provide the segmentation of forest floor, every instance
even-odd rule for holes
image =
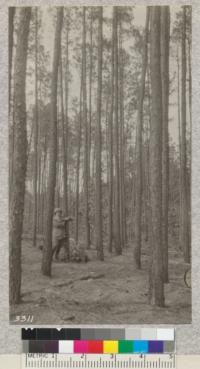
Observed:
[[[104,262],[96,261],[96,250],[89,251],[90,262],[86,263],[70,263],[52,262],[52,278],[45,277],[41,273],[41,264],[42,252],[37,248],[33,248],[30,241],[24,240],[22,250],[22,303],[16,306],[12,306],[10,310],[10,317],[11,323],[17,324],[16,320],[23,317],[33,316],[33,324],[53,324],[57,325],[80,324],[143,324],[147,323],[158,324],[182,324],[191,322],[191,291],[184,285],[184,273],[186,269],[182,256],[177,250],[169,251],[169,267],[170,283],[165,286],[165,292],[166,308],[159,308],[148,304],[148,270],[147,255],[142,254],[142,270],[136,270],[133,263],[132,249],[128,248],[123,251],[123,255],[116,256],[106,253]]]

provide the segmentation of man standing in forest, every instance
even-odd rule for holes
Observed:
[[[54,211],[53,224],[52,243],[53,244],[52,257],[53,258],[55,252],[55,259],[58,260],[60,249],[65,246],[66,234],[66,223],[72,220],[72,217],[68,217],[64,218],[62,216],[62,211],[60,208],[56,208]]]

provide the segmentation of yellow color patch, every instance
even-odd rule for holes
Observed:
[[[118,341],[113,341],[109,340],[111,341],[103,341],[103,353],[106,354],[113,354],[118,353]]]

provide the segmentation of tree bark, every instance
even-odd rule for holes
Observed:
[[[47,206],[46,220],[45,235],[45,242],[43,250],[42,267],[42,272],[44,275],[51,276],[52,250],[52,225],[54,206],[55,195],[56,175],[57,144],[57,91],[58,71],[60,54],[61,46],[61,34],[63,19],[63,8],[57,8],[57,15],[55,36],[54,43],[53,67],[52,72],[51,97],[51,119],[50,126],[51,124],[50,139],[50,151],[49,162],[50,162],[48,183]]]
[[[98,27],[98,76],[97,99],[97,111],[96,134],[96,201],[95,222],[95,226],[97,257],[100,261],[104,259],[103,250],[102,227],[102,194],[101,171],[102,171],[101,164],[102,138],[101,135],[101,119],[102,97],[102,39],[102,34],[103,12],[103,8],[99,6],[98,13],[99,22]]]
[[[181,228],[182,214],[181,206],[182,208],[182,198],[181,179],[181,136],[181,121],[180,102],[180,69],[179,52],[177,48],[177,113],[178,125],[179,141],[179,231]],[[180,230],[179,233],[179,245],[181,245],[181,235]]]
[[[15,128],[14,141],[13,166],[12,191],[10,194],[10,248],[9,258],[10,276],[10,282],[9,284],[10,292],[9,296],[10,304],[16,304],[20,302],[21,278],[21,244],[23,225],[24,204],[26,171],[27,163],[27,142],[26,119],[26,108],[25,87],[26,75],[27,57],[28,39],[31,11],[31,7],[25,7],[20,9],[20,13],[15,60],[14,79],[14,122]]]
[[[148,119],[146,123],[146,141],[145,139],[146,146],[144,158],[144,163],[143,168],[144,166],[145,186],[145,205],[144,203],[145,210],[144,208],[145,214],[145,239],[147,242],[150,238],[150,193],[149,188],[150,190],[149,181],[149,175],[150,177],[149,168],[149,136],[151,121],[151,96],[150,75],[150,69],[148,65],[147,72],[147,109]]]
[[[121,238],[121,243],[122,247],[124,247],[126,243],[126,220],[125,197],[125,180],[124,153],[125,149],[124,130],[124,66],[122,40],[122,21],[120,18],[119,25],[119,78],[120,82],[119,87],[119,97],[120,125],[119,149],[120,159],[120,223],[121,232],[120,230]]]
[[[183,6],[182,23],[182,39],[181,43],[182,47],[181,46],[182,54],[182,78],[181,76],[182,81],[181,86],[181,204],[182,202],[181,209],[181,226],[180,233],[181,245],[183,250],[185,262],[190,262],[189,231],[188,217],[187,180],[187,158],[186,149],[187,151],[186,144],[186,8],[187,7]]]
[[[90,14],[90,61],[89,80],[89,121],[88,140],[88,161],[89,179],[89,183],[90,181],[90,174],[91,170],[90,166],[91,166],[90,162],[91,154],[91,141],[92,123],[92,86],[93,68],[93,7],[91,7]]]
[[[139,100],[138,107],[137,128],[136,139],[136,163],[137,167],[136,172],[136,185],[135,208],[135,244],[134,257],[136,266],[139,270],[141,267],[141,233],[142,211],[142,152],[142,142],[143,120],[143,106],[145,91],[145,85],[146,73],[148,54],[148,40],[149,18],[149,9],[147,6],[146,15],[146,22],[144,34],[142,64],[141,80]]]
[[[38,210],[37,201],[37,197],[38,175],[38,11],[36,6],[35,11],[35,116],[34,137],[34,161],[33,182],[33,191],[34,189],[33,208],[33,246],[36,247],[37,237],[37,216]]]
[[[190,131],[191,133],[192,125],[192,76],[191,59],[191,42],[192,41],[188,40],[188,61],[189,77],[189,107],[190,123]]]
[[[111,66],[111,93],[110,91],[111,97],[110,111],[109,118],[108,130],[109,142],[109,188],[108,209],[108,248],[109,252],[112,252],[113,238],[113,121],[114,99],[114,17],[113,15],[112,28],[112,45]]]
[[[60,82],[61,102],[61,117],[62,139],[62,152],[63,180],[63,187],[64,185],[63,191],[64,209],[65,217],[69,216],[68,215],[68,154],[67,156],[68,148],[68,94],[68,29],[67,32],[67,46],[66,44],[67,51],[66,56],[65,87],[65,104],[66,102],[65,115],[64,113],[64,109],[63,86],[63,74],[62,57],[62,53],[61,51],[60,64]],[[68,261],[69,259],[69,235],[68,222],[66,225],[66,229],[65,252],[65,256]]]
[[[11,86],[12,72],[12,68],[13,44],[13,40],[14,26],[15,8],[16,7],[9,7],[9,109],[10,111],[11,100]]]
[[[179,155],[180,169],[181,167],[181,121],[180,104],[180,70],[179,53],[177,49],[177,108],[178,106],[177,112],[178,122],[179,140]]]
[[[81,68],[81,74],[80,89],[79,108],[79,118],[78,122],[77,141],[77,148],[78,146],[77,152],[76,171],[76,196],[75,215],[75,238],[76,244],[78,243],[79,235],[79,186],[80,166],[80,152],[81,148],[82,128],[82,91],[83,81],[82,83],[83,74],[82,65]]]
[[[89,214],[89,195],[88,182],[89,176],[88,178],[89,173],[88,158],[88,130],[87,109],[87,101],[86,80],[86,23],[85,16],[86,10],[84,6],[83,9],[83,31],[82,48],[82,52],[83,74],[83,111],[84,133],[84,210],[85,232],[85,245],[88,250],[90,247],[90,235]]]
[[[169,6],[163,6],[161,9],[161,67],[162,89],[162,236],[163,258],[163,279],[165,283],[168,283],[168,222],[168,218],[169,184],[169,141],[168,124],[169,116],[168,118],[169,102],[169,48],[170,26],[170,13]]]
[[[151,244],[153,256],[152,275],[153,291],[156,306],[164,307],[164,291],[162,262],[163,258],[162,251],[162,178],[162,93],[161,76],[160,53],[160,6],[153,6],[151,10],[150,45],[150,66],[152,95],[151,118],[150,137],[150,190],[151,212]]]
[[[68,191],[69,185],[68,180],[69,182],[68,175],[68,164],[69,166],[68,159],[68,147],[69,139],[68,141],[69,133],[69,121],[68,114],[69,86],[70,75],[69,70],[69,34],[70,30],[69,19],[69,13],[68,15],[67,28],[66,33],[67,31],[66,40],[66,54],[65,75],[65,131],[65,145],[66,167],[66,171],[65,175],[66,177],[65,186],[66,184],[65,193],[65,213],[67,217],[69,212],[69,208]],[[69,260],[69,224],[67,221],[66,228],[66,245],[65,243],[67,257]],[[63,164],[64,166],[64,161]]]
[[[13,43],[14,25],[15,7],[10,7],[9,10],[9,198],[10,200],[10,195],[12,188],[12,184],[13,164],[14,142],[14,123],[12,119],[12,106],[11,97],[12,75],[13,55]]]
[[[119,163],[119,128],[118,105],[118,7],[115,6],[113,9],[113,13],[114,21],[113,19],[114,31],[114,78],[115,84],[114,101],[115,123],[114,130],[115,144],[114,142],[115,148],[115,191],[114,198],[115,202],[114,213],[115,217],[114,224],[114,243],[116,254],[119,255],[122,253],[121,243],[120,226],[120,186]]]

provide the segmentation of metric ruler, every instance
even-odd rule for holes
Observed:
[[[31,354],[21,354],[21,369],[35,368],[72,369],[94,369],[105,369],[125,369],[123,368],[130,369],[176,369],[176,358],[175,354],[164,354],[158,355],[152,354],[142,355],[118,354],[114,355],[106,354],[88,354],[82,355],[72,354]]]

